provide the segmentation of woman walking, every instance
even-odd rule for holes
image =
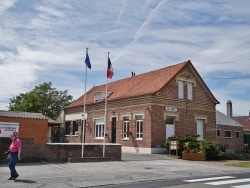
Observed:
[[[20,153],[21,155],[21,142],[18,138],[18,134],[17,132],[13,132],[13,133],[10,137],[12,141],[12,142],[9,148],[9,153],[8,157],[9,161],[8,165],[10,170],[10,175],[11,175],[9,179],[7,180],[14,180],[19,176],[17,172],[16,171],[15,166],[17,162],[17,160],[21,160]]]

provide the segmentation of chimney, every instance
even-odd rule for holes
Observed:
[[[228,100],[227,103],[227,116],[230,118],[232,118],[232,104],[231,100]]]
[[[135,73],[133,71],[131,76],[134,77],[135,75]]]

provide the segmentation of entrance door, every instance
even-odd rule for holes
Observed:
[[[166,119],[166,139],[167,139],[172,136],[175,136],[175,118],[172,116],[167,116]]]
[[[111,141],[112,143],[116,143],[116,117],[113,117],[112,120],[112,136]]]
[[[198,140],[203,140],[204,138],[204,120],[199,120],[198,118],[197,123],[197,134],[200,135],[197,139]]]
[[[167,124],[166,127],[166,139],[168,139],[170,137],[175,135],[175,126],[171,124]]]

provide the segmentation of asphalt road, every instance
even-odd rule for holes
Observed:
[[[102,188],[132,188],[130,187],[137,188],[212,188],[216,187],[223,188],[250,188],[250,173],[241,173],[239,174],[230,174],[219,176],[214,176],[200,177],[194,178],[196,177],[184,178],[174,179],[160,180],[144,182],[128,183],[126,184],[102,186]]]
[[[85,187],[97,187],[101,186],[112,187],[119,187],[126,186],[133,187],[140,186],[145,187],[151,185],[154,187],[185,186],[189,186],[193,187],[191,182],[185,182],[184,179],[191,179],[209,177],[227,176],[233,174],[249,175],[250,169],[226,166],[223,165],[219,162],[186,161],[181,159],[171,158],[166,155],[125,154],[124,154],[123,153],[122,161],[82,163],[48,163],[44,162],[36,163],[21,163],[17,164],[16,168],[20,176],[14,181],[7,180],[9,177],[9,170],[7,164],[0,164],[0,188],[11,188],[28,187],[33,188],[37,187],[41,188],[54,187],[52,188]],[[211,185],[204,184],[204,182],[193,183],[193,184],[202,187]]]

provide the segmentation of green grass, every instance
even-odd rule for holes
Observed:
[[[232,166],[241,167],[250,168],[250,161],[248,162],[236,162],[227,164],[225,165]]]

